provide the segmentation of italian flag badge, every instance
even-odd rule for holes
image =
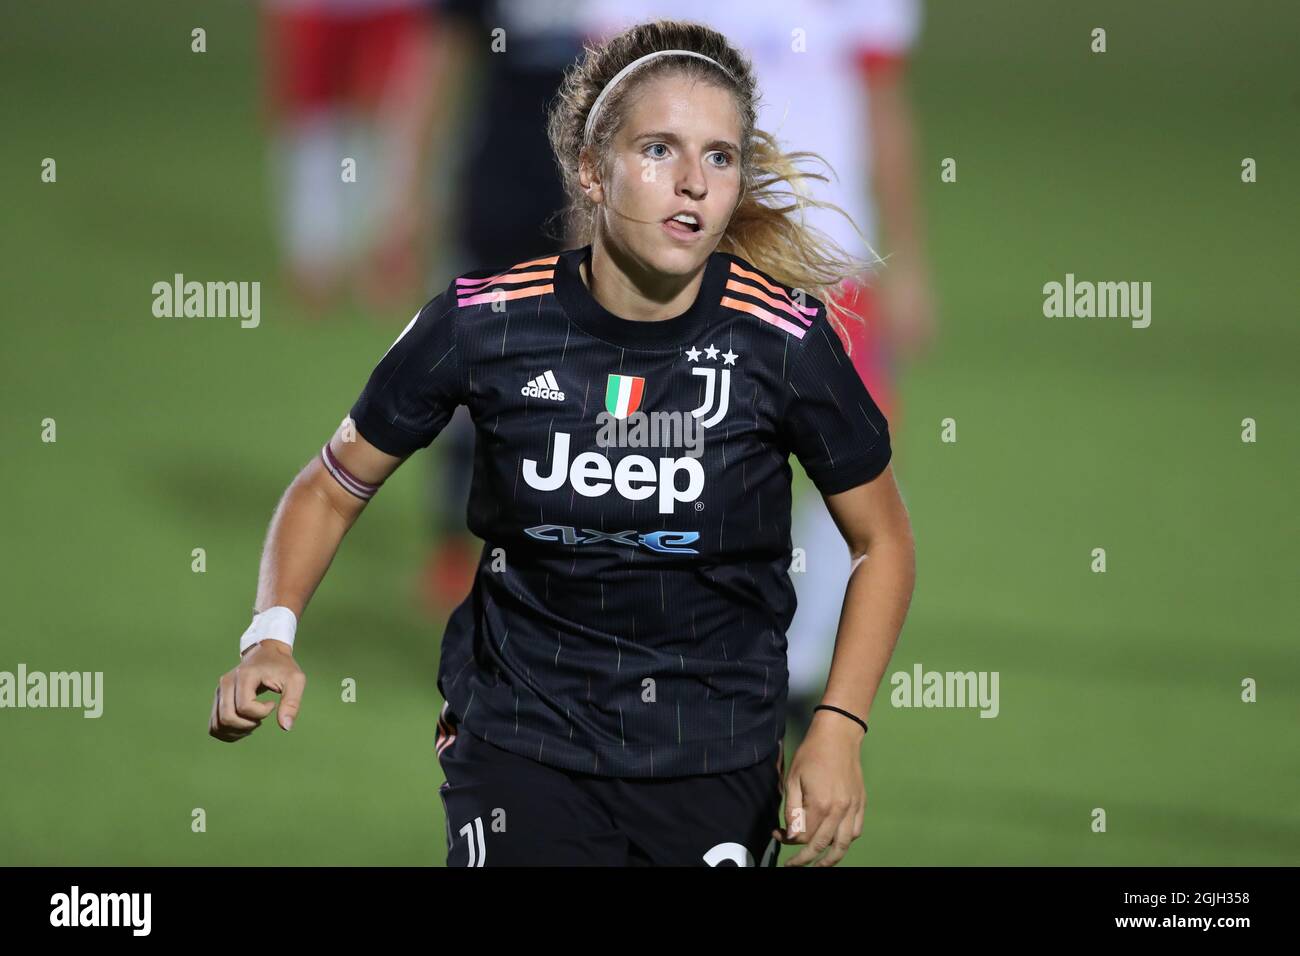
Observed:
[[[630,376],[618,374],[609,374],[605,399],[606,410],[617,419],[623,419],[640,407],[642,399],[645,381],[643,377]]]

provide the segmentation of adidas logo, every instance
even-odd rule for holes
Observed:
[[[549,370],[531,380],[521,388],[521,394],[527,396],[547,399],[557,401],[564,401],[565,393],[560,388],[552,370]]]

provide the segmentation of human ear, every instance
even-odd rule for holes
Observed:
[[[595,204],[603,203],[603,184],[597,167],[590,152],[584,149],[580,157],[579,166],[579,182],[589,200]]]

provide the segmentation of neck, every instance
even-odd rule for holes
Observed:
[[[580,270],[582,280],[598,303],[615,316],[634,321],[655,321],[672,318],[687,311],[695,301],[702,283],[707,260],[693,273],[682,276],[655,273],[609,249],[599,240],[593,243],[590,267],[583,261]]]

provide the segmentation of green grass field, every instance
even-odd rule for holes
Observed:
[[[846,864],[1278,865],[1300,863],[1300,666],[1296,624],[1296,252],[1300,10],[1280,3],[1013,3],[932,3],[912,80],[923,136],[923,179],[943,328],[938,349],[904,378],[905,422],[895,467],[917,532],[919,580],[911,614],[890,670],[998,670],[1002,713],[893,709],[882,687],[864,749],[869,813]],[[279,493],[340,420],[409,311],[382,322],[346,315],[312,329],[294,316],[277,281],[251,7],[154,1],[112,4],[23,4],[0,32],[3,85],[4,278],[5,619],[0,669],[104,671],[105,713],[96,721],[62,710],[1,710],[0,862],[36,864],[442,864],[445,840],[433,744],[440,621],[426,619],[412,597],[425,543],[422,487],[438,443],[396,475],[351,533],[304,620],[298,656],[310,682],[299,723],[289,736],[270,725],[235,747],[206,736],[213,690],[249,617],[261,539]],[[234,320],[154,319],[150,286],[173,275],[263,282],[261,328],[243,331]],[[1041,287],[1065,277],[1152,282],[1152,324],[1043,317]],[[1092,27],[1108,29],[1108,53],[1087,52]],[[208,29],[208,54],[188,52],[192,27]],[[1242,157],[1258,160],[1259,182],[1240,182]],[[40,183],[42,158],[58,160],[58,183]],[[1107,549],[1108,573],[1089,572],[1092,548]],[[958,182],[938,181],[943,157],[957,159]],[[939,442],[941,419],[957,420],[958,442]],[[1240,441],[1242,418],[1258,421],[1258,443]],[[357,703],[338,700],[344,678],[357,680]],[[1258,681],[1258,703],[1240,701],[1245,677]],[[206,548],[207,573],[191,572],[193,548]],[[57,443],[39,440],[44,418],[57,420]],[[1107,833],[1090,832],[1095,807],[1107,810]],[[206,811],[207,832],[190,832],[193,809]]]

